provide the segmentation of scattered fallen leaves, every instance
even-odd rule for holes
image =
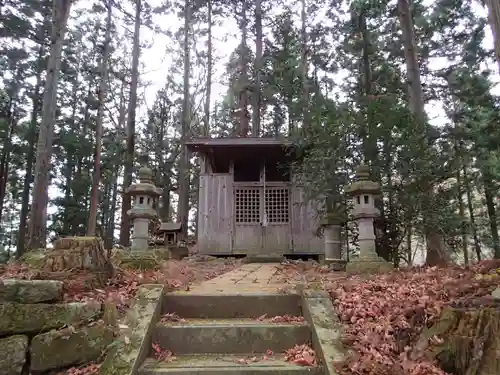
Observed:
[[[285,351],[285,361],[293,363],[298,365],[305,366],[316,366],[317,362],[316,363],[315,353],[313,349],[307,344],[300,345],[296,345],[292,348]]]
[[[61,372],[56,375],[94,375],[98,373],[101,365],[99,364],[88,364],[86,365],[77,367],[73,367],[68,369],[64,372]]]
[[[257,318],[257,320],[262,321],[267,321],[271,323],[301,323],[305,321],[305,318],[301,316],[293,316],[285,314],[286,315],[280,316],[269,317],[265,314]]]
[[[281,265],[279,275],[291,283],[304,284],[319,283],[329,292],[344,327],[343,341],[351,354],[346,362],[339,366],[339,375],[442,375],[446,374],[434,364],[421,360],[410,360],[410,353],[425,326],[429,326],[438,319],[442,310],[447,306],[462,307],[500,306],[489,294],[500,284],[497,274],[500,267],[500,261],[485,261],[468,268],[453,266],[445,268],[435,268],[417,267],[369,277],[348,276],[339,272],[324,272],[324,268],[315,262],[287,262]],[[433,336],[428,344],[432,345],[440,343],[442,338]]]
[[[153,343],[152,345],[153,353],[154,357],[159,361],[166,362],[171,362],[176,359],[176,358],[170,350],[166,349],[162,349],[160,345],[157,343]]]
[[[237,267],[241,263],[234,259],[223,259],[201,255],[193,255],[180,261],[176,260],[164,261],[158,269],[154,270],[136,271],[132,269],[118,269],[114,277],[102,288],[95,288],[92,284],[90,274],[86,272],[73,271],[68,273],[68,277],[62,280],[64,284],[64,301],[75,301],[84,302],[88,301],[109,302],[116,304],[118,311],[123,313],[130,304],[141,284],[159,283],[164,285],[167,290],[173,290],[182,288],[189,289],[189,285],[211,279],[221,275]],[[35,279],[40,278],[40,272],[24,264],[14,263],[7,264],[0,272],[0,279],[12,278],[23,279]]]
[[[164,323],[173,322],[185,322],[185,319],[184,319],[180,317],[175,313],[168,313],[163,315],[162,315],[160,319],[160,322]]]
[[[259,361],[266,359],[263,357],[254,356],[250,357],[244,358],[239,358],[235,360],[235,363],[243,365],[244,364],[254,363],[261,362]]]

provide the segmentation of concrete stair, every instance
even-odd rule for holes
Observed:
[[[276,294],[207,294],[173,293],[163,297],[162,314],[174,313],[183,320],[158,322],[152,335],[152,341],[159,344],[161,348],[171,350],[176,358],[169,362],[160,362],[153,358],[147,358],[139,369],[138,375],[261,375],[265,374],[282,375],[314,375],[325,374],[324,369],[300,366],[285,361],[283,352],[297,344],[309,343],[313,337],[307,322],[275,323],[256,319],[266,313],[269,318],[280,315],[302,316],[300,295]]]
[[[279,263],[285,260],[284,256],[280,254],[261,254],[257,255],[249,255],[244,258],[244,263]]]

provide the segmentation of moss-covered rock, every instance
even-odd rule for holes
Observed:
[[[0,303],[0,335],[23,333],[36,333],[61,328],[66,325],[71,325],[82,321],[94,319],[101,315],[101,304],[95,303],[44,304],[21,304],[9,302]]]
[[[63,284],[61,281],[47,280],[29,280],[8,279],[0,281],[0,302],[15,302],[27,304],[36,303],[61,301],[63,297]]]
[[[141,251],[119,250],[115,251],[113,255],[113,262],[123,268],[128,268],[140,270],[144,270],[158,268],[161,262],[170,258],[170,252],[165,248],[160,249],[152,249]]]
[[[481,375],[495,375],[500,374],[500,327],[500,311],[495,308],[477,307],[479,308],[448,308],[443,311],[440,317],[431,327],[424,329],[411,354],[412,360],[417,360],[423,357],[428,360],[437,362],[445,372],[460,375],[476,374]]]
[[[41,268],[43,265],[47,256],[47,253],[46,249],[39,249],[35,250],[29,251],[22,255],[20,259],[20,262],[28,265],[34,268]]]
[[[0,375],[21,375],[27,359],[28,343],[28,337],[23,335],[16,335],[1,339],[0,340]]]
[[[107,252],[104,248],[103,241],[97,237],[67,237],[58,239],[54,245],[54,250],[48,253],[43,265],[42,269],[47,272],[57,272],[71,270],[85,270],[89,271],[107,273],[111,276],[113,269],[108,257]]]
[[[30,370],[33,372],[40,372],[93,361],[99,358],[106,349],[113,341],[114,334],[112,329],[104,324],[99,324],[94,326],[73,330],[67,328],[62,330],[49,332],[37,335],[33,338],[30,349],[31,359]]]
[[[99,375],[132,375],[149,351],[150,339],[152,332],[154,323],[158,321],[161,310],[161,299],[163,292],[163,287],[154,284],[140,286],[134,304],[127,313],[122,325],[120,325],[120,338],[115,342],[117,343],[108,353],[99,371]]]

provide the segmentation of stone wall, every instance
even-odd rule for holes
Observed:
[[[100,357],[114,338],[113,322],[105,321],[105,307],[99,302],[74,303],[63,303],[63,285],[62,281],[46,280],[13,280],[0,280],[0,354],[0,375],[19,375],[29,373],[35,375],[93,361]]]

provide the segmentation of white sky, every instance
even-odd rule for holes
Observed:
[[[155,34],[150,30],[143,27],[141,31],[141,40],[153,41],[152,48],[144,50],[141,56],[141,62],[145,64],[147,74],[142,75],[142,80],[152,82],[144,91],[147,105],[149,106],[153,103],[157,91],[165,85],[165,76],[172,65],[172,59],[165,54],[166,46],[170,41],[166,36]],[[214,27],[213,31],[214,43],[214,53],[219,62],[214,64],[215,74],[213,78],[212,97],[212,103],[226,94],[227,87],[222,81],[222,75],[225,71],[225,66],[231,54],[239,44],[238,30],[236,22],[225,15],[223,25]],[[446,121],[445,113],[440,103],[433,102],[426,105],[426,110],[432,123],[439,126]],[[175,30],[182,26],[183,20],[171,15],[162,15],[155,18],[159,25],[169,25],[170,30]],[[448,65],[448,61],[443,58],[433,58],[430,65],[432,69],[439,69]],[[488,47],[494,46],[491,32],[487,32],[485,43]],[[478,6],[477,13],[486,17],[486,10]],[[148,0],[152,6],[161,4],[163,0]],[[335,78],[339,83],[343,81],[342,72]],[[430,6],[435,2],[432,0],[425,0],[424,3]],[[495,87],[495,93],[500,95],[500,87]],[[493,79],[498,83],[500,80],[497,74]],[[497,73],[496,66],[489,67]],[[300,9],[296,3],[297,13]],[[142,114],[144,108],[140,108]],[[250,47],[254,46],[249,42]]]

